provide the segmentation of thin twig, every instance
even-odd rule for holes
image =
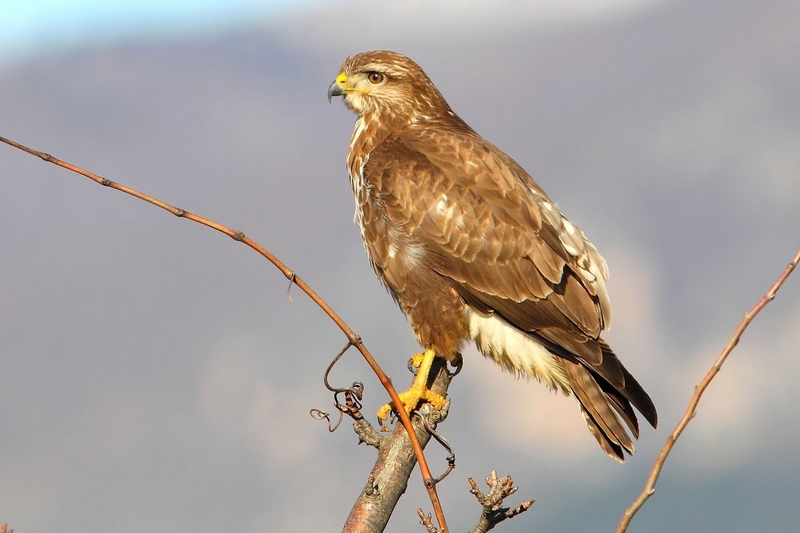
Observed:
[[[420,517],[420,522],[425,528],[427,533],[440,533],[436,527],[432,524],[430,515],[426,515],[422,510],[423,509],[418,509],[417,512],[419,519]]]
[[[416,437],[411,421],[390,379],[380,367],[371,354],[363,344],[361,339],[305,281],[298,276],[275,256],[261,245],[247,237],[243,232],[234,230],[211,220],[186,211],[126,186],[85,170],[77,166],[54,157],[50,154],[33,149],[9,139],[0,136],[0,141],[43,160],[86,177],[99,184],[125,193],[163,209],[175,215],[214,229],[246,245],[260,254],[273,264],[290,282],[295,284],[317,304],[341,330],[352,344],[357,348],[390,396],[403,425],[411,436],[411,441],[424,483],[429,495],[440,529],[447,531],[445,518],[432,476],[419,441]]]
[[[616,533],[624,533],[627,529],[631,520],[649,498],[654,494],[657,481],[667,457],[683,431],[696,414],[696,408],[705,390],[717,374],[729,355],[737,345],[742,335],[755,317],[764,307],[774,299],[777,292],[798,264],[800,260],[800,249],[794,257],[767,292],[751,310],[746,313],[732,336],[706,375],[697,387],[683,416],[663,446],[659,455],[654,464],[644,488],[637,498],[624,512]]]

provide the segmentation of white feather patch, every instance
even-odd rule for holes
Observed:
[[[369,158],[369,154],[366,155],[363,160],[356,162],[360,173],[357,175],[350,174],[351,185],[357,199],[359,198],[364,184],[364,169]],[[349,148],[349,154],[355,154],[355,148],[366,128],[366,125],[363,117],[359,117],[356,122]],[[357,212],[357,217],[360,222],[360,218]]]
[[[555,390],[559,389],[566,393],[571,390],[566,375],[554,356],[541,344],[495,315],[484,314],[467,306],[467,313],[471,338],[476,341],[478,349],[487,357],[493,360],[506,370],[516,374],[534,378]]]
[[[388,255],[389,259],[394,259],[396,255],[398,250],[398,246],[396,242],[390,242],[388,249]]]

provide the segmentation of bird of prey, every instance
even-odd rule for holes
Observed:
[[[400,396],[409,413],[424,399],[440,407],[445,399],[427,389],[428,373],[435,355],[456,363],[466,342],[475,341],[480,352],[510,372],[535,379],[576,398],[590,431],[607,454],[620,461],[635,448],[626,427],[636,439],[640,433],[634,406],[654,428],[658,417],[652,400],[599,335],[610,326],[611,310],[605,283],[609,275],[605,261],[579,227],[567,219],[534,180],[517,162],[480,136],[453,111],[422,69],[413,60],[391,51],[370,51],[347,58],[328,90],[328,99],[338,95],[357,116],[347,158],[347,167],[356,203],[356,218],[369,259],[377,275],[407,317],[415,335],[425,352],[411,358],[418,371],[410,389]],[[391,407],[383,406],[378,417],[385,419]]]

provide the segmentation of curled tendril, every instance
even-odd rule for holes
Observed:
[[[422,422],[426,430],[442,447],[446,449],[449,455],[446,459],[448,466],[444,473],[433,479],[433,483],[437,484],[450,474],[455,469],[455,453],[451,444],[439,433],[434,429],[433,425],[440,420],[441,415],[438,411],[427,411],[423,414],[415,411],[414,416]],[[434,422],[430,421],[433,417]]]
[[[338,422],[333,426],[329,413],[325,411],[318,409],[314,408],[310,410],[310,414],[314,419],[319,420],[326,420],[328,425],[328,431],[332,433],[337,430],[343,419],[343,414],[340,410]]]
[[[345,413],[354,419],[359,420],[363,418],[360,411],[362,406],[361,401],[363,397],[364,387],[363,383],[358,381],[353,382],[349,387],[333,387],[329,382],[329,375],[335,365],[348,349],[356,344],[352,341],[348,341],[344,348],[338,353],[329,365],[324,375],[323,381],[326,388],[330,391],[334,393],[334,405],[339,412],[339,418],[336,424],[332,425],[330,414],[320,409],[312,409],[310,413],[312,417],[318,420],[327,420],[329,432],[332,432],[339,428]],[[342,394],[344,398],[342,402]]]

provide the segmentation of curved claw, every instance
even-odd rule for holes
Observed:
[[[450,378],[454,377],[459,374],[463,367],[463,359],[462,355],[458,352],[456,360],[450,361],[454,368],[453,372],[449,372]]]

